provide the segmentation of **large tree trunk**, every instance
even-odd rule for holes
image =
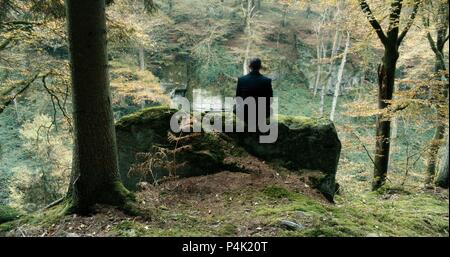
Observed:
[[[399,57],[398,49],[414,22],[422,0],[414,0],[414,6],[405,26],[400,34],[399,26],[403,0],[392,0],[390,9],[389,20],[389,27],[387,33],[385,34],[380,24],[374,15],[367,1],[363,0],[359,0],[360,7],[378,36],[384,47],[384,56],[381,64],[378,69],[378,77],[379,91],[378,104],[379,114],[377,115],[376,132],[376,145],[374,165],[374,179],[372,185],[372,190],[377,190],[385,183],[388,171],[390,147],[390,130],[391,123],[389,115],[386,115],[392,99],[394,90],[396,65]]]
[[[335,90],[333,99],[331,112],[330,115],[330,121],[334,121],[335,116],[335,112],[337,104],[337,102],[340,92],[340,87],[342,80],[344,70],[346,62],[349,47],[350,43],[350,34],[351,33],[347,32],[347,36],[345,48],[340,66],[338,73],[337,81],[335,86]]]
[[[130,194],[123,186],[119,177],[117,152],[110,93],[107,58],[106,37],[105,0],[66,0],[72,81],[74,132],[74,147],[72,176],[68,195],[72,201],[72,211],[83,214],[90,212],[95,204],[109,204],[117,206],[124,206]]]
[[[437,177],[435,181],[436,185],[443,188],[449,188],[449,141],[449,137],[447,136],[446,146],[441,160],[440,169]]]
[[[383,62],[380,66],[378,72],[379,87],[378,108],[381,113],[377,115],[376,130],[376,146],[374,162],[374,178],[372,186],[372,189],[375,190],[381,187],[385,183],[387,175],[390,154],[390,140],[391,120],[385,113],[390,104],[389,102],[393,97],[395,82],[395,74],[397,61],[399,56],[397,43],[392,40],[385,47],[385,53],[383,58]]]

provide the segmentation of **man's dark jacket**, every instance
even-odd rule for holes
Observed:
[[[266,97],[266,118],[271,117],[271,103],[270,98],[273,97],[272,80],[262,75],[257,71],[253,71],[249,73],[249,74],[239,78],[238,80],[236,92],[236,97],[242,97],[244,100],[248,97],[254,97],[257,104],[256,114],[259,109],[258,102],[258,97]],[[245,116],[245,121],[248,121],[248,109],[246,105],[244,110]],[[236,104],[236,108],[242,108],[242,107]]]

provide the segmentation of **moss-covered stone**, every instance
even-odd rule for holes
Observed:
[[[268,161],[278,160],[283,166],[295,172],[308,173],[311,182],[330,200],[332,200],[336,191],[336,185],[335,178],[341,150],[341,143],[338,137],[333,123],[328,120],[294,116],[280,116],[278,118],[278,140],[272,144],[259,144],[259,135],[255,134],[241,133],[232,133],[230,136],[251,154]]]
[[[334,125],[328,120],[303,117],[278,116],[278,141],[272,144],[259,144],[259,133],[181,133],[175,134],[170,132],[170,119],[177,110],[172,110],[167,107],[151,107],[125,117],[117,122],[116,127],[121,177],[127,188],[134,189],[136,184],[142,179],[154,181],[170,175],[184,177],[204,175],[225,170],[241,171],[239,167],[226,162],[227,157],[253,155],[268,162],[278,163],[294,172],[312,175],[310,180],[328,199],[333,200],[336,188],[335,178],[341,147]],[[225,121],[225,114],[222,117]]]

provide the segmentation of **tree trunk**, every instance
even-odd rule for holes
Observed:
[[[333,99],[331,112],[330,115],[330,121],[334,121],[335,116],[335,112],[340,91],[340,84],[341,84],[347,56],[350,43],[350,34],[351,33],[347,32],[347,36],[345,48],[340,66],[338,73],[338,75],[337,82],[335,86],[335,90]]]
[[[282,22],[281,24],[283,28],[287,26],[287,15],[289,6],[287,4],[285,5],[284,5],[282,17]]]
[[[142,47],[139,47],[139,66],[140,70],[145,70],[146,66],[145,65],[145,51],[144,47],[140,46]]]
[[[332,83],[332,76],[334,64],[334,60],[333,59],[336,54],[338,48],[337,46],[338,44],[339,30],[336,30],[335,35],[334,33],[333,45],[331,49],[330,59],[330,63],[328,67],[328,71],[327,76],[328,76],[328,80],[327,84],[323,84],[322,86],[322,90],[320,93],[320,115],[322,118],[324,114],[325,102],[325,95],[330,87],[329,85]]]
[[[315,82],[313,88],[313,93],[314,97],[316,96],[318,88],[320,81],[322,64],[321,63],[322,59],[323,39],[321,32],[322,20],[315,29],[317,42],[316,52],[317,62],[318,62],[317,66],[317,70]],[[280,37],[280,32],[279,30],[278,37]],[[277,43],[277,49],[278,47],[278,41]]]
[[[249,72],[249,55],[250,51],[251,41],[249,38],[246,45],[245,53],[244,54],[243,71],[243,75],[247,75]]]
[[[325,98],[326,87],[325,83],[322,83],[321,92],[320,107],[319,114],[320,112],[320,117],[322,117],[324,116],[324,112]],[[323,56],[327,56],[326,55],[327,50],[325,46],[323,44]]]
[[[398,117],[396,117],[395,113],[394,113],[391,118],[391,126],[390,145],[391,148],[389,162],[388,166],[388,170],[392,170],[393,166],[393,155],[397,154],[396,153],[395,151],[392,151],[392,149],[395,149],[395,145],[397,144],[398,132],[398,126],[399,122]],[[397,88],[394,90],[398,90],[398,85]],[[393,99],[395,99],[395,96],[393,96]]]
[[[321,77],[321,72],[322,64],[321,66],[322,55],[322,51],[321,42],[318,42],[317,47],[317,60],[318,60],[316,77],[315,82],[313,88],[313,93],[314,97],[316,96],[317,92]]]
[[[72,176],[68,195],[72,205],[71,210],[76,213],[85,214],[90,212],[95,204],[109,204],[123,207],[131,195],[123,186],[119,177],[115,132],[112,113],[108,71],[106,41],[105,0],[66,0],[72,81],[73,112],[74,126],[74,143]]]
[[[243,70],[243,74],[245,75],[249,73],[248,63],[250,56],[250,50],[252,42],[252,29],[251,24],[254,12],[255,6],[254,0],[247,0],[247,6],[243,8],[244,12],[245,24],[245,32],[247,36],[247,41],[244,55]]]
[[[390,8],[389,21],[389,25],[386,35],[381,25],[374,15],[367,1],[363,0],[359,0],[359,4],[362,10],[384,47],[384,54],[382,62],[378,69],[378,81],[379,89],[378,104],[379,114],[377,115],[376,130],[376,144],[374,166],[374,179],[372,185],[372,190],[377,190],[385,183],[388,171],[390,147],[390,130],[391,123],[389,115],[385,115],[389,110],[390,102],[393,96],[395,81],[395,75],[396,67],[399,56],[398,49],[414,22],[422,0],[414,0],[414,5],[411,13],[407,21],[406,25],[400,33],[400,18],[403,5],[403,0],[392,0]]]
[[[329,92],[332,90],[334,66],[335,64],[334,58],[336,55],[340,47],[341,41],[339,34],[339,30],[336,30],[335,35],[333,41],[332,51],[330,56],[330,60],[327,77],[328,77],[327,88],[326,86],[326,91]]]
[[[446,146],[441,160],[440,169],[437,177],[435,181],[436,185],[443,188],[449,188],[449,141],[449,137],[447,136]]]
[[[444,138],[445,128],[445,126],[440,123],[442,122],[438,120],[439,124],[436,129],[433,137],[429,151],[427,170],[427,177],[425,183],[427,185],[431,185],[434,179],[436,171],[437,165],[437,158],[442,139]]]
[[[395,76],[396,66],[399,54],[398,52],[397,43],[392,41],[385,46],[385,51],[383,59],[383,63],[379,66],[378,75],[379,92],[378,101],[378,108],[381,113],[377,115],[376,130],[376,146],[374,164],[374,178],[372,187],[373,191],[378,189],[385,184],[388,170],[390,147],[390,140],[391,120],[385,113],[390,104],[389,102],[393,97],[395,82]]]
[[[435,71],[437,75],[446,70],[444,47],[448,38],[448,16],[449,18],[448,3],[442,1],[438,7],[437,27],[436,36],[436,40],[434,41],[430,33],[427,33],[428,40],[435,55]],[[428,159],[426,184],[431,185],[435,176],[437,165],[437,156],[442,142],[441,142],[444,137],[445,130],[445,126],[442,121],[446,119],[445,115],[439,110],[437,110],[437,123],[435,133],[433,137],[429,151]],[[443,77],[442,80],[447,80],[447,86],[443,88],[442,93],[446,102],[448,103],[448,78]]]

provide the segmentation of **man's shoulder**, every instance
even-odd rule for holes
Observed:
[[[264,80],[271,81],[272,81],[272,79],[268,77],[264,76],[262,76]]]
[[[260,74],[257,76],[252,76],[252,74],[246,74],[248,75],[244,75],[240,77],[238,77],[239,80],[243,79],[254,78],[259,78],[265,80],[272,80],[272,79],[268,77],[261,74]]]
[[[238,80],[244,80],[249,78],[250,76],[250,74],[246,74],[248,75],[244,75],[238,78]]]
[[[262,74],[261,78],[264,82],[269,83],[273,82],[272,81],[272,79],[263,75]]]

